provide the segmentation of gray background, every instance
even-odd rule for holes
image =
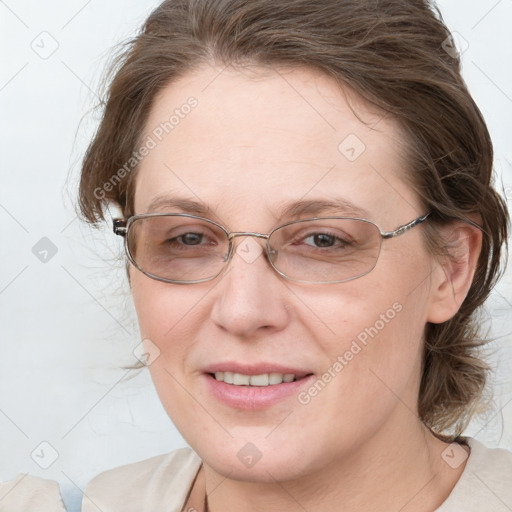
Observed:
[[[58,480],[70,511],[78,510],[85,482],[102,470],[177,448],[185,444],[164,413],[147,373],[125,371],[122,366],[136,361],[132,351],[140,341],[122,264],[120,241],[107,230],[93,230],[77,221],[73,205],[79,162],[98,119],[89,111],[96,100],[95,92],[111,46],[131,36],[157,2],[146,0],[21,1],[0,2],[0,32],[2,55],[0,74],[1,133],[0,170],[0,324],[3,351],[0,360],[0,481],[10,479],[20,472]],[[464,76],[489,125],[496,149],[496,168],[510,204],[512,197],[512,147],[510,141],[510,120],[512,116],[512,0],[487,1],[444,0],[438,3],[463,52]],[[489,361],[497,368],[493,384],[495,412],[473,423],[467,432],[489,445],[512,449],[512,292],[512,271],[511,267],[488,302],[485,321],[495,339]]]

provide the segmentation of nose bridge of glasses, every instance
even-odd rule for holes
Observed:
[[[253,237],[265,240],[266,242],[270,238],[270,234],[266,234],[254,232],[231,232],[227,234],[230,247],[230,250],[225,261],[227,262],[235,252],[234,245],[234,239],[238,237]],[[267,258],[274,252],[267,245],[266,249],[262,247],[262,251]],[[247,252],[247,250],[241,252]]]
[[[232,232],[228,234],[228,240],[231,241],[235,238],[238,237],[246,236],[250,236],[263,239],[268,240],[268,239],[270,235],[266,234],[259,233],[253,232]]]

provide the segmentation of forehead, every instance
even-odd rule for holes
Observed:
[[[205,65],[168,86],[156,97],[146,125],[143,140],[151,142],[152,148],[140,163],[136,183],[135,208],[137,214],[146,211],[155,198],[169,195],[200,202],[222,217],[233,215],[250,220],[256,207],[275,217],[283,204],[306,198],[311,199],[343,198],[377,215],[393,206],[404,211],[405,217],[415,210],[412,192],[400,178],[404,171],[401,132],[396,123],[365,102],[347,87],[342,88],[331,78],[311,69],[245,68],[241,70]]]

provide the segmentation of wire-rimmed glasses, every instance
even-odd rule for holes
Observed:
[[[315,284],[340,283],[361,277],[372,271],[377,263],[383,240],[399,236],[426,220],[430,213],[423,215],[391,231],[384,232],[373,222],[366,219],[336,216],[295,220],[276,227],[268,234],[249,232],[231,232],[213,220],[185,213],[147,213],[114,220],[114,233],[125,238],[125,251],[130,262],[147,276],[160,281],[176,284],[193,284],[212,280],[224,271],[234,254],[234,238],[239,237],[255,237],[266,240],[265,251],[268,262],[277,273],[286,279],[297,282]]]

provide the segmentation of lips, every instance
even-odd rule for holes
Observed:
[[[224,362],[211,365],[203,369],[206,386],[212,395],[217,399],[233,408],[248,410],[259,410],[267,408],[283,400],[296,396],[302,388],[308,385],[314,377],[311,372],[299,367],[288,367],[271,363],[245,364],[230,362]]]

